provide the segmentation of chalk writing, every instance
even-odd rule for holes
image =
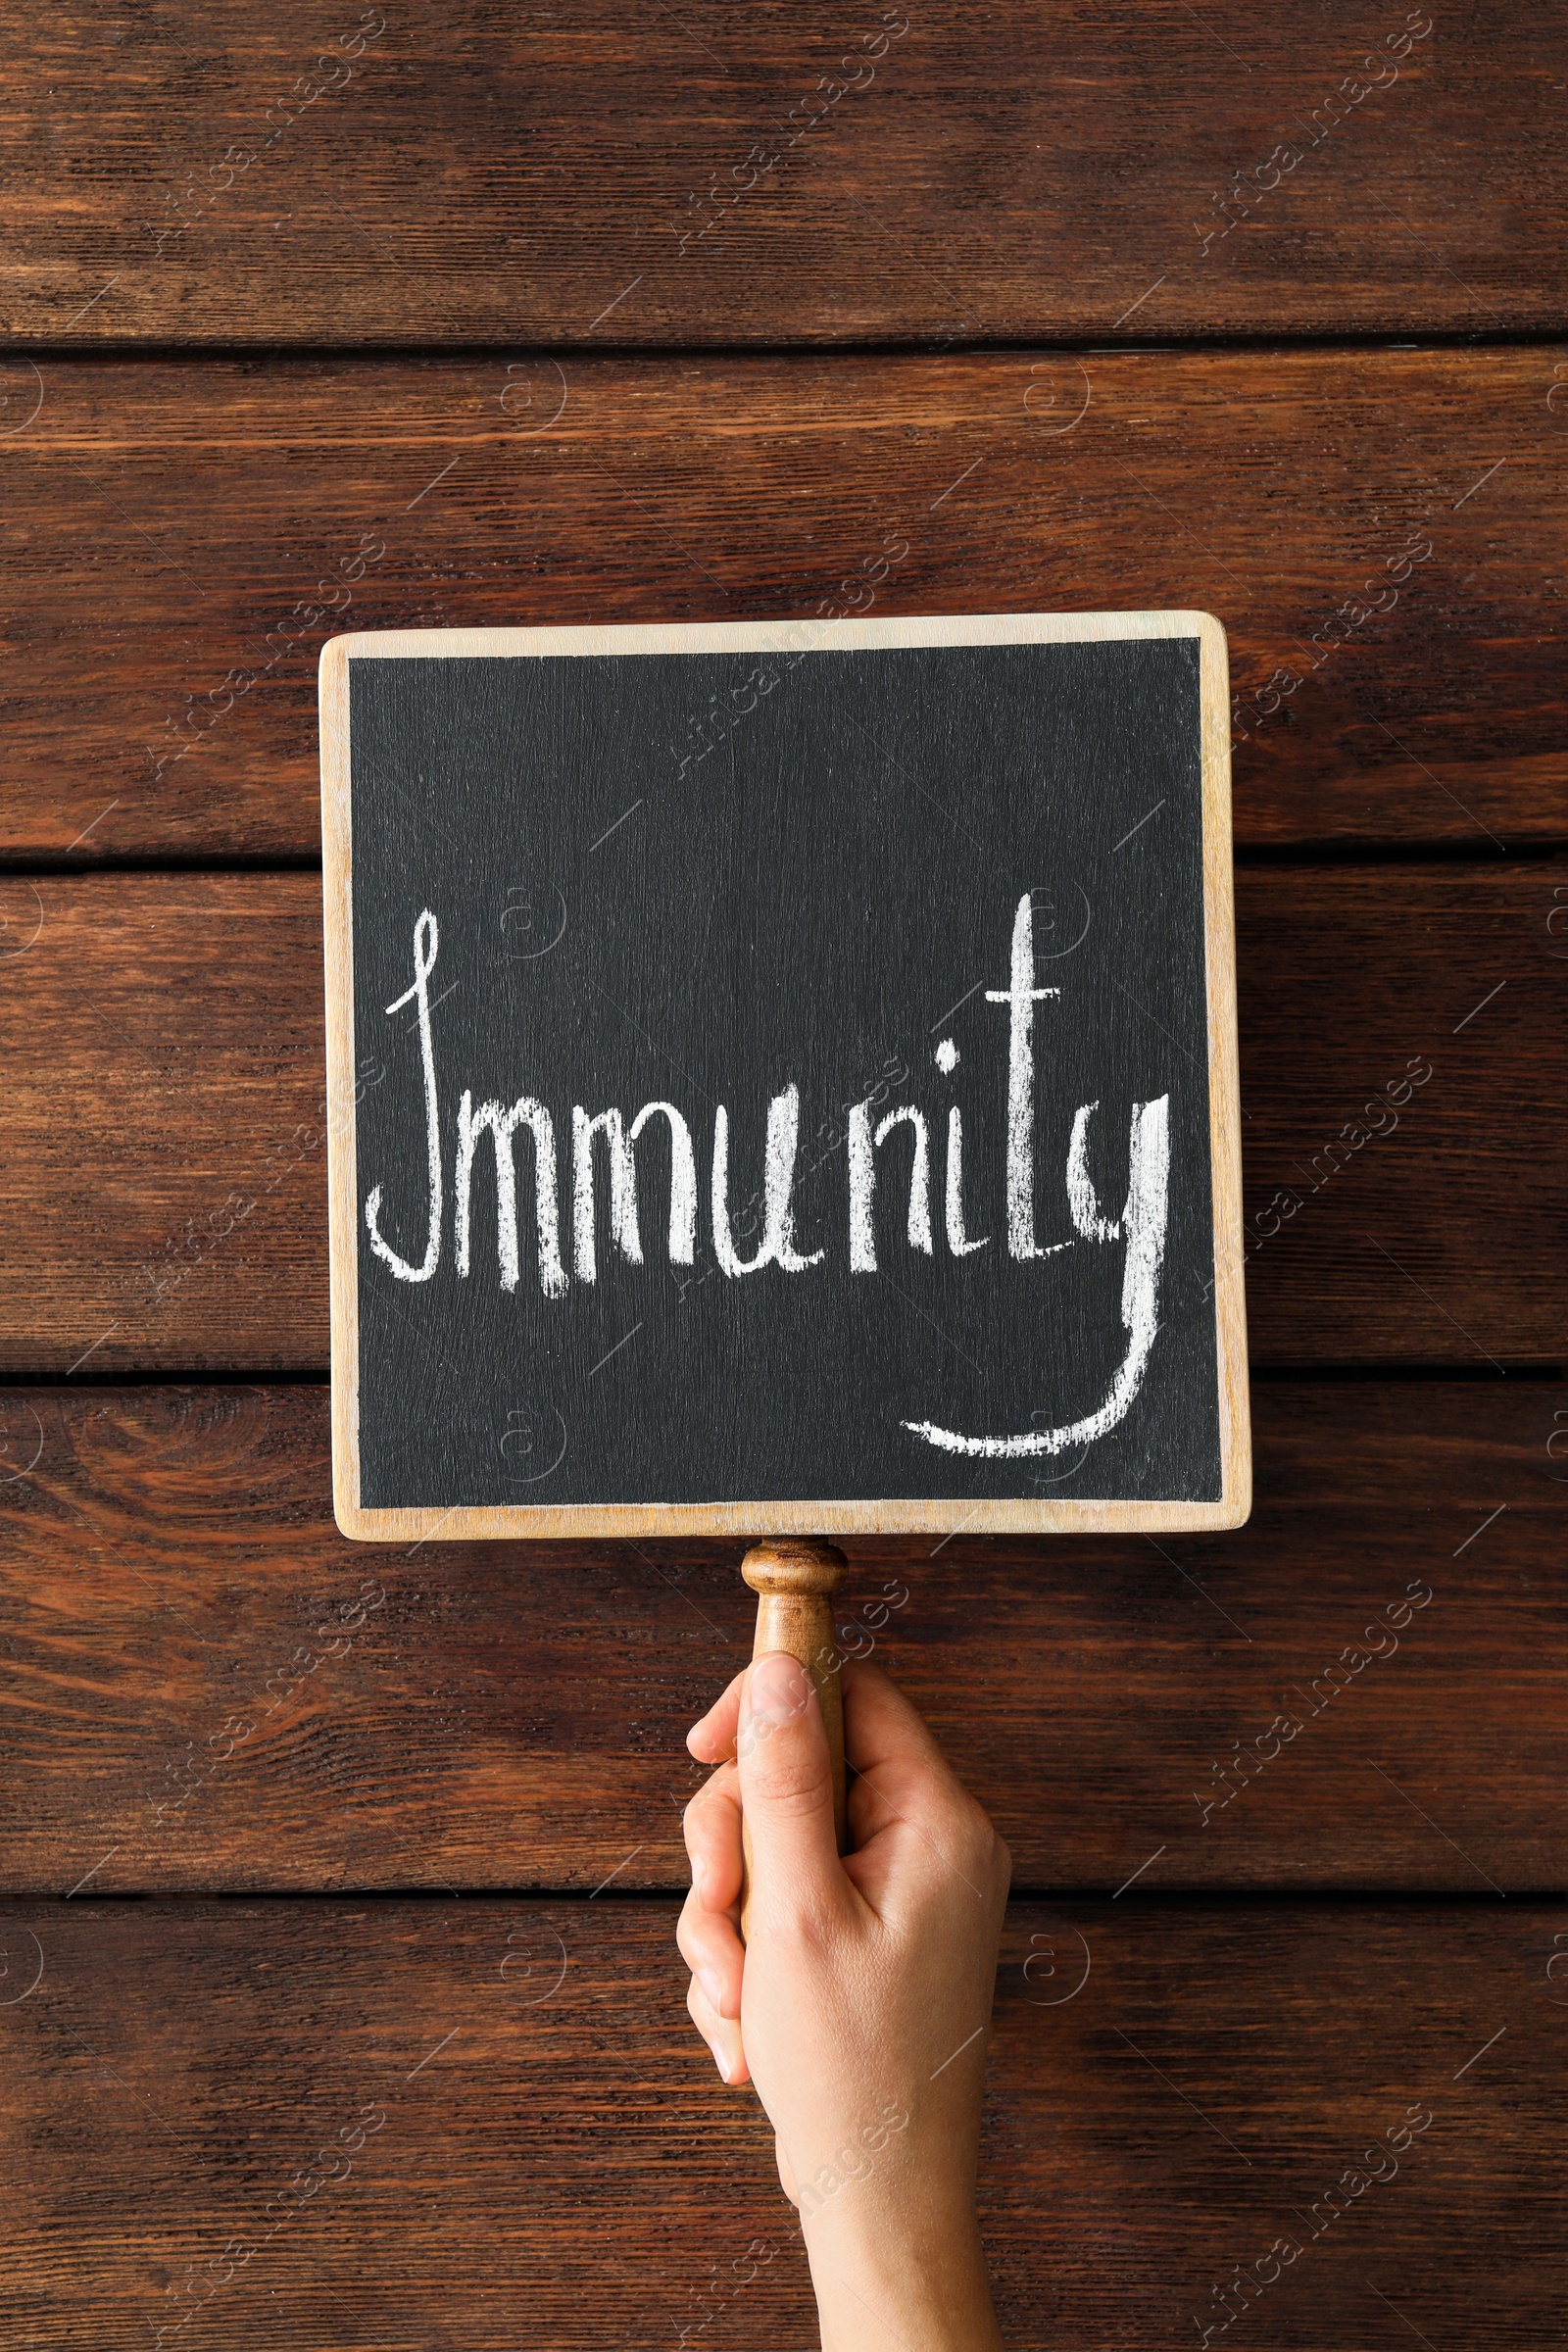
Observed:
[[[1089,1162],[1093,1100],[1074,1110],[1063,1171],[1070,1233],[1047,1243],[1037,1239],[1035,1006],[1062,999],[1062,988],[1034,986],[1033,899],[1026,891],[1013,913],[1008,986],[986,991],[986,1001],[1008,1008],[1004,1247],[1018,1263],[1050,1258],[1083,1244],[1126,1250],[1120,1310],[1126,1348],[1108,1391],[1095,1410],[1069,1423],[1005,1435],[971,1435],[929,1420],[904,1420],[903,1428],[937,1449],[992,1460],[1054,1454],[1094,1442],[1123,1420],[1141,1389],[1156,1333],[1169,1197],[1169,1096],[1131,1104],[1126,1198],[1119,1219],[1103,1215]],[[474,1277],[470,1209],[480,1144],[488,1136],[494,1172],[498,1269],[501,1290],[516,1292],[524,1266],[517,1223],[515,1141],[524,1130],[530,1142],[537,1279],[544,1298],[554,1300],[598,1277],[594,1139],[603,1135],[609,1158],[610,1243],[626,1263],[644,1265],[634,1148],[652,1118],[667,1125],[670,1163],[669,1262],[689,1266],[695,1256],[698,1192],[696,1148],[686,1116],[668,1101],[648,1102],[629,1122],[618,1105],[594,1113],[575,1103],[570,1111],[572,1272],[564,1263],[556,1120],[546,1102],[532,1095],[475,1104],[466,1087],[458,1103],[453,1183],[453,1249],[458,1280]],[[772,1097],[766,1110],[761,1236],[750,1256],[739,1250],[730,1209],[730,1110],[722,1101],[714,1106],[708,1206],[710,1236],[718,1267],[732,1281],[772,1267],[797,1276],[824,1263],[829,1250],[798,1248],[795,1201],[801,1120],[801,1087],[793,1079]],[[390,1017],[415,1004],[420,1049],[427,1174],[423,1251],[417,1260],[404,1254],[383,1231],[383,1187],[372,1185],[363,1206],[372,1252],[401,1284],[429,1283],[441,1264],[446,1207],[445,1164],[430,983],[441,946],[438,917],[426,907],[414,927],[414,980],[385,1009]],[[849,1109],[847,1162],[849,1271],[873,1276],[879,1268],[874,1213],[878,1152],[901,1127],[911,1135],[906,1246],[932,1257],[930,1124],[918,1104],[897,1103],[873,1128],[870,1097]],[[955,1103],[947,1119],[945,1241],[957,1260],[991,1246],[991,1234],[969,1234],[963,1205],[962,1114]],[[945,1077],[959,1063],[956,1043],[944,1038],[932,1057]]]

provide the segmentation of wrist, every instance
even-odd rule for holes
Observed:
[[[897,2210],[868,2203],[859,2210],[838,2215],[824,2212],[804,2231],[820,2320],[822,2352],[1002,2352],[980,2234],[971,2200]]]

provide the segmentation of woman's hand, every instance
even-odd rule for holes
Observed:
[[[828,2351],[879,2352],[900,2342],[922,2352],[980,2352],[999,2345],[974,2218],[974,2187],[982,2083],[1009,1857],[982,1810],[957,1783],[914,1710],[875,1668],[843,1669],[851,1854],[837,1855],[826,1739],[811,1680],[793,1658],[775,1654],[743,1672],[688,1737],[693,1754],[719,1767],[685,1812],[693,1881],[677,1938],[693,1977],[687,2004],[727,2083],[753,2082],[774,2128],[780,2180],[800,2211]],[[748,1944],[739,1939],[743,1803],[754,1849]]]

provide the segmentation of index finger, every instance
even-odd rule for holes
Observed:
[[[883,1671],[868,1663],[851,1662],[842,1667],[846,1757],[857,1773],[867,1774],[890,1767],[904,1773],[935,1775],[956,1788],[959,1786],[938,1743],[916,1709]]]
[[[853,1775],[848,1807],[854,1849],[844,1865],[855,1886],[879,1913],[904,1886],[926,1878],[934,1862],[942,1876],[956,1875],[981,1901],[1004,1895],[1011,1861],[987,1815],[956,1776],[919,1714],[886,1675],[874,1668],[857,1665],[845,1672],[846,1753]]]
[[[750,1666],[741,1669],[707,1713],[692,1727],[687,1736],[687,1747],[699,1760],[715,1764],[733,1760],[736,1746],[741,1697]]]

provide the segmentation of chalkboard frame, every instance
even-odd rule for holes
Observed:
[[[1251,1510],[1251,1468],[1242,1235],[1242,1193],[1235,977],[1228,651],[1223,627],[1211,613],[1175,610],[1044,614],[1017,613],[857,619],[389,631],[341,635],[325,645],[318,668],[323,845],[333,1483],[335,1519],[346,1538],[374,1542],[808,1534],[1079,1534],[1223,1529],[1243,1525]],[[350,662],[367,661],[670,654],[769,654],[800,658],[854,649],[1102,641],[1172,637],[1197,639],[1199,652],[1203,897],[1221,1492],[1216,1500],[1073,1498],[730,1500],[699,1503],[517,1503],[367,1509],[360,1502],[359,1274],[361,1238],[356,1151],[350,713]]]

